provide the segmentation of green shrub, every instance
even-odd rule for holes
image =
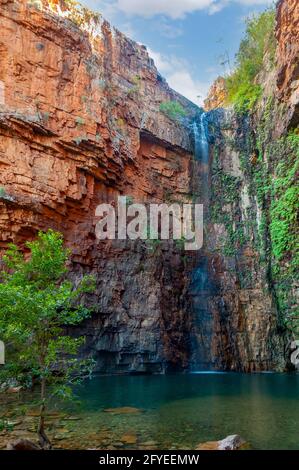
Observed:
[[[270,230],[273,254],[276,259],[279,260],[290,254],[292,255],[292,262],[293,266],[298,265],[299,260],[298,243],[298,220],[299,198],[298,176],[299,170],[299,135],[293,132],[285,139],[285,144],[288,148],[289,159],[281,162],[278,166],[277,165],[275,179],[273,183],[273,198],[270,211],[271,219]]]
[[[141,82],[142,79],[141,78],[139,75],[135,75],[135,76],[131,78],[131,83],[132,81],[133,86],[130,87],[127,93],[128,95],[128,96],[137,94],[140,92]]]
[[[179,102],[173,101],[167,101],[160,104],[160,111],[168,117],[173,120],[178,120],[186,116],[186,112],[185,110]]]
[[[226,82],[228,93],[228,102],[234,104],[239,111],[246,111],[252,109],[262,93],[262,86],[256,82],[258,74],[262,71],[264,63],[264,56],[268,52],[270,62],[274,63],[276,43],[274,32],[275,18],[275,13],[274,9],[269,9],[264,12],[247,19],[245,36],[241,42],[236,58],[236,67],[233,73],[226,78]]]
[[[1,260],[3,269],[0,273],[0,337],[7,343],[7,362],[0,370],[0,380],[7,381],[11,379],[22,382],[22,378],[31,383],[39,381],[40,395],[40,409],[38,431],[40,445],[44,448],[50,448],[51,444],[45,432],[45,417],[46,405],[53,394],[63,398],[72,398],[72,385],[79,383],[91,373],[94,364],[92,360],[78,358],[78,352],[85,339],[83,336],[76,338],[67,335],[65,327],[78,325],[91,315],[91,311],[84,306],[82,299],[83,293],[92,293],[95,288],[95,279],[91,276],[84,276],[79,284],[75,286],[71,281],[66,280],[67,268],[70,252],[64,248],[62,234],[49,229],[46,233],[40,232],[36,240],[25,243],[30,252],[30,257],[24,255],[16,245],[10,244]]]
[[[43,5],[41,1],[39,0],[29,0],[27,3],[27,4],[29,7],[33,7],[39,10],[43,10]]]
[[[77,126],[81,126],[84,125],[85,122],[83,118],[81,117],[77,117],[75,121]]]
[[[0,432],[7,431],[5,432],[9,432],[13,431],[14,427],[15,426],[6,419],[1,418],[0,421]]]

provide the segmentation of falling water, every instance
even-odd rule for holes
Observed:
[[[209,308],[209,301],[213,288],[209,278],[208,259],[204,255],[204,249],[200,252],[196,268],[193,270],[190,293],[192,298],[193,310],[192,358],[191,361],[191,369],[193,372],[203,370],[211,370],[213,367],[211,360],[211,347],[213,331],[213,320],[211,312]],[[195,190],[199,195],[198,202],[204,204],[204,209],[205,219],[207,219],[209,206],[209,140],[207,114],[203,112],[193,123],[194,146],[196,175],[196,185]]]
[[[200,172],[198,176],[198,180],[196,183],[196,192],[200,194],[199,202],[204,205],[204,212],[207,217],[209,202],[209,156],[210,150],[208,136],[209,138],[207,115],[206,113],[202,113],[199,117],[194,120],[193,125],[194,147],[194,152],[196,163],[198,167]]]
[[[207,136],[208,132],[206,120],[206,113],[201,113],[199,120],[199,124],[196,119],[193,123],[194,142],[195,146],[195,158],[200,161],[204,164],[208,164],[209,158],[209,145]]]

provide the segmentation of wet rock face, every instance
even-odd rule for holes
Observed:
[[[191,343],[198,348],[197,361],[203,367],[231,370],[255,371],[284,368],[288,361],[288,347],[290,340],[283,324],[284,315],[279,306],[279,281],[272,272],[271,247],[269,228],[270,220],[269,209],[271,202],[265,198],[261,201],[260,191],[266,178],[273,181],[277,163],[289,157],[281,151],[273,150],[275,143],[291,129],[295,128],[299,123],[298,106],[299,63],[298,34],[298,2],[291,0],[278,1],[276,30],[277,46],[277,63],[273,70],[269,69],[266,55],[263,73],[264,95],[252,117],[239,118],[231,109],[220,109],[222,101],[221,95],[222,81],[216,80],[205,103],[210,132],[210,196],[209,219],[205,245],[191,272],[191,288],[189,292],[193,311],[192,338]],[[290,312],[296,303],[296,280],[288,278],[289,292],[286,304]],[[266,102],[271,103],[271,117],[267,122]],[[261,179],[259,172],[263,164],[265,173]],[[267,161],[269,154],[271,162]]]
[[[284,337],[281,329],[279,316],[267,272],[267,263],[261,261],[260,255],[263,251],[259,233],[262,217],[257,198],[254,175],[255,156],[254,149],[254,131],[248,119],[239,117],[232,111],[216,110],[206,114],[210,130],[213,134],[213,142],[210,147],[210,161],[209,165],[210,195],[209,206],[206,217],[206,235],[202,252],[197,255],[190,273],[191,283],[188,293],[192,303],[193,319],[191,334],[195,357],[191,357],[193,368],[202,369],[231,370],[248,372],[283,369],[285,365],[284,352]]]
[[[177,100],[192,113],[197,108],[170,89],[160,77],[145,48],[128,39],[102,19],[97,25],[97,36],[90,36],[75,24],[48,9],[48,3],[43,1],[43,10],[29,5],[27,1],[1,1],[0,81],[0,248],[4,249],[9,242],[22,243],[35,237],[38,230],[52,228],[63,232],[67,244],[72,250],[72,278],[79,278],[86,272],[93,272],[97,279],[97,293],[88,300],[95,313],[79,334],[87,333],[87,344],[84,353],[94,353],[98,361],[98,371],[125,371],[162,372],[171,364],[178,368],[186,366],[188,351],[187,333],[188,315],[183,295],[187,280],[180,251],[166,245],[156,248],[143,242],[98,242],[95,236],[95,209],[99,203],[116,201],[119,195],[126,195],[136,202],[160,202],[170,199],[184,201],[189,191],[189,170],[192,146],[187,128],[168,118],[159,111],[160,102]],[[59,2],[51,2],[54,10]]]
[[[295,127],[299,121],[299,8],[297,0],[280,0],[277,7],[276,26],[276,37],[278,42],[277,55],[277,84],[280,99],[288,104],[289,109],[287,118],[289,127]]]
[[[112,372],[130,372],[160,373],[172,368],[188,367],[188,359],[189,317],[185,292],[188,279],[184,272],[184,265],[181,253],[165,244],[154,251],[150,247],[138,242],[119,242],[119,248],[111,247],[97,254],[94,263],[98,288],[93,299],[89,299],[97,312],[89,322],[78,330],[78,334],[84,334],[87,339],[85,352],[93,351],[97,353],[98,361],[98,370]]]

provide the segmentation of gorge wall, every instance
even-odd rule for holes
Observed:
[[[91,353],[97,360],[97,370],[104,372],[161,372],[199,367],[249,371],[285,368],[287,336],[282,322],[273,280],[269,278],[269,261],[262,263],[259,256],[259,229],[263,213],[252,171],[260,154],[255,137],[256,124],[261,118],[257,116],[255,122],[236,116],[233,111],[213,110],[206,117],[206,131],[210,146],[210,158],[208,167],[195,152],[196,144],[192,123],[199,121],[202,111],[171,89],[160,75],[145,48],[130,40],[100,17],[81,10],[80,14],[67,10],[63,1],[37,2],[0,0],[0,250],[4,250],[9,242],[22,244],[34,238],[38,230],[54,229],[62,232],[72,252],[71,276],[76,281],[85,273],[94,273],[97,283],[97,291],[86,299],[94,314],[76,333],[86,335],[87,341],[82,354]],[[100,241],[95,238],[95,209],[101,202],[116,202],[118,195],[125,195],[137,202],[202,202],[205,177],[208,173],[209,207],[204,248],[198,253],[187,253],[176,242]],[[295,122],[297,109],[295,94],[296,70],[290,71],[283,52],[279,52],[289,33],[280,31],[290,27],[282,18],[290,12],[281,4],[278,9],[279,71],[279,101],[272,106],[281,106],[285,124],[274,129],[278,137]],[[182,122],[171,119],[160,111],[160,103],[178,101],[188,113]],[[265,98],[260,113],[269,108],[269,101]],[[272,93],[276,75],[268,86]],[[268,129],[263,146],[272,132]]]
[[[43,9],[26,1],[1,0],[0,79],[1,89],[0,130],[0,185],[2,189],[0,200],[1,249],[5,248],[10,241],[20,244],[35,237],[38,230],[50,228],[61,231],[72,252],[72,276],[76,279],[86,272],[96,274],[97,292],[88,300],[94,311],[93,319],[79,332],[87,337],[86,349],[98,353],[98,369],[112,371],[133,370],[160,372],[173,363],[177,367],[186,366],[188,353],[188,314],[185,307],[184,292],[186,284],[182,257],[176,246],[156,248],[141,241],[99,242],[95,237],[95,209],[99,203],[116,201],[118,195],[125,195],[139,202],[168,200],[172,198],[184,201],[189,193],[192,146],[187,129],[168,118],[159,111],[159,103],[169,100],[179,101],[192,114],[197,108],[170,89],[157,71],[145,48],[131,41],[99,17],[86,23],[96,34],[84,31],[75,23],[51,10],[45,2]]]
[[[223,109],[225,101],[225,81],[220,77],[212,87],[205,103],[210,143],[210,198],[206,244],[202,259],[202,266],[206,266],[209,281],[201,295],[208,298],[208,327],[203,340],[206,345],[206,360],[222,368],[253,370],[274,368],[283,369],[288,362],[291,338],[298,333],[298,259],[298,185],[299,137],[298,133],[299,79],[299,15],[298,1],[283,0],[277,3],[276,18],[276,32],[277,46],[274,64],[270,63],[266,53],[264,60],[263,72],[258,79],[263,86],[263,94],[254,111],[246,114],[232,109]],[[204,306],[204,298],[196,302]],[[205,331],[201,324],[200,331]]]

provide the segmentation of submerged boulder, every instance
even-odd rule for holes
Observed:
[[[128,434],[124,434],[120,439],[121,442],[125,444],[132,445],[136,444],[137,442],[137,436],[135,434],[131,433],[126,433]]]
[[[143,410],[138,408],[126,406],[127,407],[110,408],[104,409],[104,412],[108,413],[117,414],[137,414],[142,412]]]

